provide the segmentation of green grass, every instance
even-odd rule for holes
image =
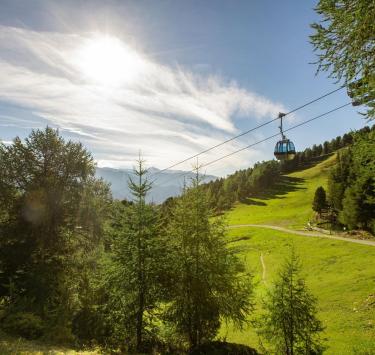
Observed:
[[[20,338],[11,337],[0,331],[0,355],[42,355],[46,354],[51,355],[97,355],[102,353],[98,351],[92,351],[74,350],[67,347],[53,345],[49,345],[40,341],[30,341]]]
[[[238,203],[232,210],[227,213],[228,223],[232,225],[235,224],[269,224],[292,228],[293,229],[301,229],[313,217],[313,212],[311,208],[316,188],[320,186],[326,187],[328,171],[336,161],[336,156],[334,155],[311,168],[301,171],[285,175],[280,183],[276,185],[273,189],[260,194],[256,197],[249,198],[246,203]]]
[[[249,270],[253,271],[257,282],[256,291],[257,310],[254,315],[259,315],[260,301],[276,274],[277,270],[293,244],[303,263],[302,275],[306,280],[311,292],[318,298],[319,316],[326,327],[325,335],[328,339],[328,347],[327,354],[366,354],[375,354],[375,247],[334,240],[306,237],[267,229],[244,227],[230,230],[230,237],[240,240],[230,244],[242,248],[241,254]],[[293,229],[302,229],[313,216],[311,207],[315,191],[318,186],[326,187],[328,172],[337,159],[334,155],[310,168],[284,176],[281,183],[270,190],[250,198],[244,203],[240,203],[227,213],[227,218],[230,225],[239,224],[266,224],[287,227]],[[227,340],[257,347],[258,341],[255,331],[251,327],[243,332],[228,327],[221,330],[221,336],[227,335]],[[262,281],[262,269],[260,258],[261,252],[266,266],[266,280]]]
[[[242,249],[241,255],[244,259],[248,269],[254,273],[257,284],[256,289],[256,299],[258,306],[258,314],[260,300],[270,286],[283,260],[288,254],[292,244],[300,257],[303,265],[302,275],[305,279],[310,290],[318,298],[319,312],[319,317],[326,327],[325,335],[328,339],[328,347],[327,354],[360,354],[359,349],[369,349],[371,345],[375,355],[375,270],[374,266],[375,254],[375,247],[360,245],[349,242],[299,236],[271,230],[256,228],[244,227],[230,230],[230,237],[240,240],[231,244]],[[258,340],[254,329],[250,328],[243,332],[229,328],[221,331],[221,336],[227,335],[227,341],[242,343],[253,347],[257,346]],[[262,268],[260,260],[261,252],[266,266],[266,273],[265,282],[262,281]]]

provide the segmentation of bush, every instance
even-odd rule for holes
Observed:
[[[65,325],[63,325],[57,324],[59,325],[54,325],[48,328],[44,335],[43,340],[53,343],[53,344],[70,345],[75,341],[75,338],[69,326]]]
[[[228,355],[232,354],[241,355],[257,355],[258,353],[256,350],[245,345],[240,344],[230,343],[217,341],[213,341],[201,345],[191,351],[189,355]]]
[[[72,324],[72,332],[77,338],[81,344],[90,345],[97,343],[104,345],[106,344],[108,345],[112,330],[110,326],[106,323],[105,318],[98,310],[94,310],[89,308],[82,308],[76,315],[73,319]]]
[[[15,335],[23,337],[27,339],[37,339],[43,334],[44,328],[42,319],[38,316],[32,313],[26,312],[18,312],[11,314],[7,315],[3,321],[2,327],[4,331],[12,335]]]

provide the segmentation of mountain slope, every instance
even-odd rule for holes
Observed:
[[[153,187],[147,197],[148,202],[160,203],[169,197],[177,196],[181,193],[181,189],[184,183],[184,179],[188,182],[194,175],[194,173],[185,173],[182,177],[183,171],[171,170],[160,172],[160,170],[155,168],[149,168],[149,180],[153,182]],[[111,184],[111,189],[113,197],[117,199],[126,199],[130,200],[132,198],[128,186],[128,182],[129,178],[134,178],[135,176],[132,169],[116,169],[104,167],[96,169],[96,177],[102,178],[106,181]],[[216,179],[216,176],[206,175],[203,181],[206,182]]]
[[[256,283],[256,307],[255,316],[261,316],[261,300],[272,283],[283,260],[288,254],[292,245],[302,261],[302,275],[306,280],[308,287],[318,300],[318,316],[326,327],[324,337],[328,338],[326,354],[375,354],[375,292],[375,247],[371,245],[362,245],[345,241],[310,237],[259,227],[230,228],[229,233],[229,245],[239,250],[249,272],[253,273]],[[336,158],[334,154],[313,167],[284,176],[281,183],[272,189],[251,197],[244,203],[239,203],[226,214],[230,225],[247,224],[261,224],[285,227],[293,229],[302,229],[313,215],[311,207],[315,191],[318,186],[326,187],[328,172],[335,162]],[[230,326],[222,329],[221,336],[226,336],[228,341],[241,343],[256,347],[258,340],[255,330],[250,326],[242,332]]]
[[[281,182],[271,189],[260,193],[255,197],[250,197],[243,203],[238,203],[232,210],[227,213],[228,222],[230,225],[237,224],[267,224],[288,227],[288,228],[297,229],[303,228],[313,215],[311,207],[316,188],[322,186],[326,188],[327,182],[328,171],[335,163],[336,159],[336,155],[332,155],[323,161],[312,167],[307,169],[289,174],[283,176]]]

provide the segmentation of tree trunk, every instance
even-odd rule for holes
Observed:
[[[139,353],[142,349],[142,333],[143,323],[144,303],[144,294],[142,289],[139,295],[139,308],[137,316],[136,335],[136,348]]]

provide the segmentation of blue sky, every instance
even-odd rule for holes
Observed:
[[[156,1],[80,1],[76,0],[54,1],[0,0],[0,138],[7,143],[17,135],[24,137],[34,128],[41,128],[47,125],[58,127],[64,137],[83,141],[101,166],[130,167],[140,150],[150,165],[162,168],[272,118],[280,111],[287,111],[339,86],[323,72],[316,77],[315,55],[309,42],[310,23],[319,20],[313,9],[316,1],[184,1],[180,0]],[[365,125],[366,121],[350,106],[323,119],[290,132],[290,136],[299,150]],[[206,169],[209,174],[223,175],[248,166],[258,160],[273,159],[273,141],[222,161]],[[324,112],[349,101],[344,89],[296,114],[285,122],[286,127]],[[202,164],[277,132],[277,123],[215,150],[200,158]],[[187,162],[178,168],[190,170],[192,162]]]

